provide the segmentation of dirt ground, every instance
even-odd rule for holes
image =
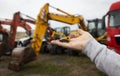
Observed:
[[[1,57],[0,60],[0,76],[108,76],[96,69],[95,64],[91,62],[87,57],[83,55],[84,56],[76,56],[60,55],[56,55],[44,54],[40,54],[40,55],[39,59],[30,63],[25,65],[22,69],[22,70],[18,72],[12,71],[7,68],[8,66],[9,60],[10,62],[10,57],[6,56]]]
[[[106,75],[102,72],[101,72],[96,68],[95,64],[91,62],[89,58],[84,55],[77,56],[61,55],[56,55],[44,54],[40,54],[39,58],[37,59],[39,60],[34,61],[23,66],[22,70],[18,72],[12,71],[8,69],[8,65],[10,61],[11,57],[12,56],[2,56],[0,59],[0,76],[108,76]],[[26,37],[26,34],[24,33],[18,33],[17,36],[16,40],[20,39],[22,37]]]

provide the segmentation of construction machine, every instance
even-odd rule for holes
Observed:
[[[64,37],[66,39],[70,35],[70,32],[71,31],[69,26],[64,26],[64,27],[56,27],[56,28],[52,28],[50,27],[48,28],[48,30],[46,31],[45,38],[46,40],[51,41],[51,40],[57,40],[57,39],[60,39]],[[51,32],[51,35],[50,35],[50,32]],[[51,40],[48,40],[50,38]],[[50,36],[49,35],[50,35]],[[66,37],[66,38],[65,37]]]
[[[106,28],[107,27],[102,24],[102,19],[95,18],[97,19],[92,19],[88,20],[87,30],[97,41],[101,43],[106,44],[106,36],[107,35]]]
[[[4,55],[10,54],[9,53],[8,54],[9,50],[4,50],[3,52],[3,49],[7,49],[8,45],[7,47],[7,44],[9,40],[9,35],[6,29],[4,28],[3,28],[2,24],[9,25],[11,24],[11,20],[9,19],[3,19],[5,20],[0,20],[0,58],[3,54]]]
[[[60,54],[58,55],[62,54],[66,54],[75,56],[79,54],[79,52],[71,49],[65,48],[55,45],[52,44],[48,41],[44,41],[42,45],[42,48],[40,52],[44,53],[47,52],[48,52],[53,55]],[[59,40],[64,42],[68,42],[71,38],[73,38],[72,34],[73,35],[72,33],[71,35],[71,31],[70,26],[65,26],[61,27],[58,27],[54,28],[50,38],[49,33],[45,34],[45,39],[51,39],[52,37],[52,40]],[[77,34],[76,37],[78,37]],[[74,37],[75,38],[75,35]]]
[[[54,37],[55,40],[60,39],[61,39],[61,38],[65,36],[63,35],[68,36],[69,36],[70,32],[70,27],[68,26],[63,26],[65,27],[60,27],[54,28],[55,31],[53,35],[55,38]],[[62,36],[62,37],[58,37],[61,36]]]
[[[9,25],[10,27],[10,32],[9,33],[7,32],[3,32],[5,33],[5,37],[3,34],[3,40],[0,45],[0,57],[5,54],[7,53],[5,52],[9,52],[10,55],[12,51],[15,47],[17,42],[15,42],[15,40],[17,29],[18,26],[23,28],[28,32],[26,33],[30,34],[31,28],[32,27],[25,22],[29,22],[35,24],[35,20],[25,19],[21,17],[20,12],[16,12],[13,17],[13,20],[8,20],[8,19],[4,21],[2,19],[0,22],[1,25],[3,24]],[[2,30],[2,26],[1,26],[1,30]]]
[[[53,20],[69,24],[78,24],[78,27],[84,30],[86,30],[86,25],[84,24],[84,20],[82,16],[76,16],[69,14],[65,12],[60,9],[56,8],[52,6],[47,3],[47,4],[44,5],[40,11],[40,12],[37,17],[36,23],[36,27],[34,31],[33,38],[31,41],[30,45],[26,47],[17,48],[13,49],[12,56],[12,58],[9,64],[8,68],[15,71],[19,71],[22,67],[25,64],[32,61],[37,59],[39,55],[40,50],[42,45],[43,39],[46,31],[49,26],[48,22],[49,20]],[[65,14],[66,15],[60,15],[52,13],[49,12],[49,7],[51,7]]]
[[[62,42],[64,40],[65,41],[69,41],[70,35],[69,37],[70,33],[70,27],[69,26],[65,26],[63,27],[58,27],[54,28],[52,33],[50,37],[49,34],[50,34],[47,30],[47,34],[46,32],[45,37],[46,40],[50,39],[54,40],[58,40],[62,39]],[[43,45],[42,46],[44,47],[42,47],[41,51],[42,53],[45,52],[49,52],[51,54],[55,54],[53,55],[59,54],[63,54],[64,52],[64,48],[56,45],[53,45],[49,42],[51,41],[44,41]],[[45,47],[47,48],[42,48]],[[44,50],[43,51],[43,49],[44,49]]]

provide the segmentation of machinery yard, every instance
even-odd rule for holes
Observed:
[[[89,76],[87,75],[92,76],[107,76],[107,75],[97,69],[94,63],[92,63],[88,57],[82,54],[78,56],[70,56],[66,54],[60,55],[53,55],[46,53],[48,54],[40,54],[38,60],[37,60],[26,65],[22,67],[22,70],[17,72],[15,71],[9,70],[8,67],[9,61],[11,60],[11,56],[2,56],[0,59],[0,76]],[[23,37],[26,37],[26,34],[21,32],[18,32],[17,35],[17,40],[18,40]]]
[[[15,71],[9,70],[8,68],[8,64],[11,59],[11,56],[2,56],[0,59],[0,76],[89,76],[87,75],[92,76],[107,76],[107,75],[97,69],[94,63],[92,63],[88,57],[82,54],[78,56],[70,56],[66,54],[60,55],[52,55],[48,53],[46,54],[40,54],[38,60],[37,60],[26,65],[22,67],[22,70],[17,72]],[[21,32],[19,32],[17,33],[17,37],[16,39],[18,40],[23,37],[27,37],[25,36],[27,35]]]
[[[108,10],[107,9],[106,13],[102,14],[101,18],[97,17],[97,16],[93,18],[87,18],[86,20],[87,15],[87,13],[85,18],[80,11],[84,11],[80,9],[79,10],[80,14],[69,13],[69,11],[63,10],[62,11],[61,7],[50,4],[52,2],[46,2],[39,6],[42,6],[35,16],[37,17],[35,18],[29,15],[34,12],[29,12],[29,14],[25,14],[23,11],[19,10],[15,12],[10,16],[13,18],[7,17],[9,18],[4,18],[0,17],[0,76],[108,76],[106,75],[114,76],[118,75],[117,72],[119,72],[120,68],[118,64],[119,60],[120,48],[120,1],[117,2],[111,3]],[[118,66],[116,72],[114,69]],[[8,27],[10,28],[6,28],[6,24]],[[26,11],[27,8],[24,7]],[[93,11],[96,12],[92,9],[91,12]],[[101,4],[106,2],[102,2]],[[57,22],[59,23],[61,24],[57,24]],[[68,8],[71,10],[73,9]],[[53,25],[54,27],[51,26]],[[23,5],[24,6],[24,2]]]
[[[95,64],[90,61],[85,55],[77,56],[60,55],[56,55],[44,54],[40,54],[39,59],[36,61],[32,62],[28,64],[23,67],[23,70],[22,70],[18,72],[12,71],[8,69],[8,63],[10,59],[10,57],[7,57],[5,56],[0,59],[0,76],[108,76],[106,75],[102,72],[99,71],[95,66]]]

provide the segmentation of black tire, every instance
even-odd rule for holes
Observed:
[[[21,41],[17,44],[22,47],[23,45],[23,43]]]
[[[56,51],[58,55],[64,54],[64,49],[62,47],[58,46],[56,46]]]
[[[68,49],[67,50],[67,54],[71,56],[78,56],[79,54],[80,53],[74,50]]]
[[[56,55],[57,53],[56,48],[58,47],[56,45],[52,45],[52,46],[49,51],[50,54],[52,55]]]
[[[41,47],[40,52],[42,54],[48,53],[47,44],[46,42],[43,42]]]

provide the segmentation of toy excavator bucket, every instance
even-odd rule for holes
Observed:
[[[8,69],[15,70],[13,71],[17,71],[21,70],[23,64],[25,64],[31,61],[36,60],[36,54],[34,50],[30,47],[18,47],[20,48],[15,48],[12,52],[12,59],[9,64],[8,67]]]

